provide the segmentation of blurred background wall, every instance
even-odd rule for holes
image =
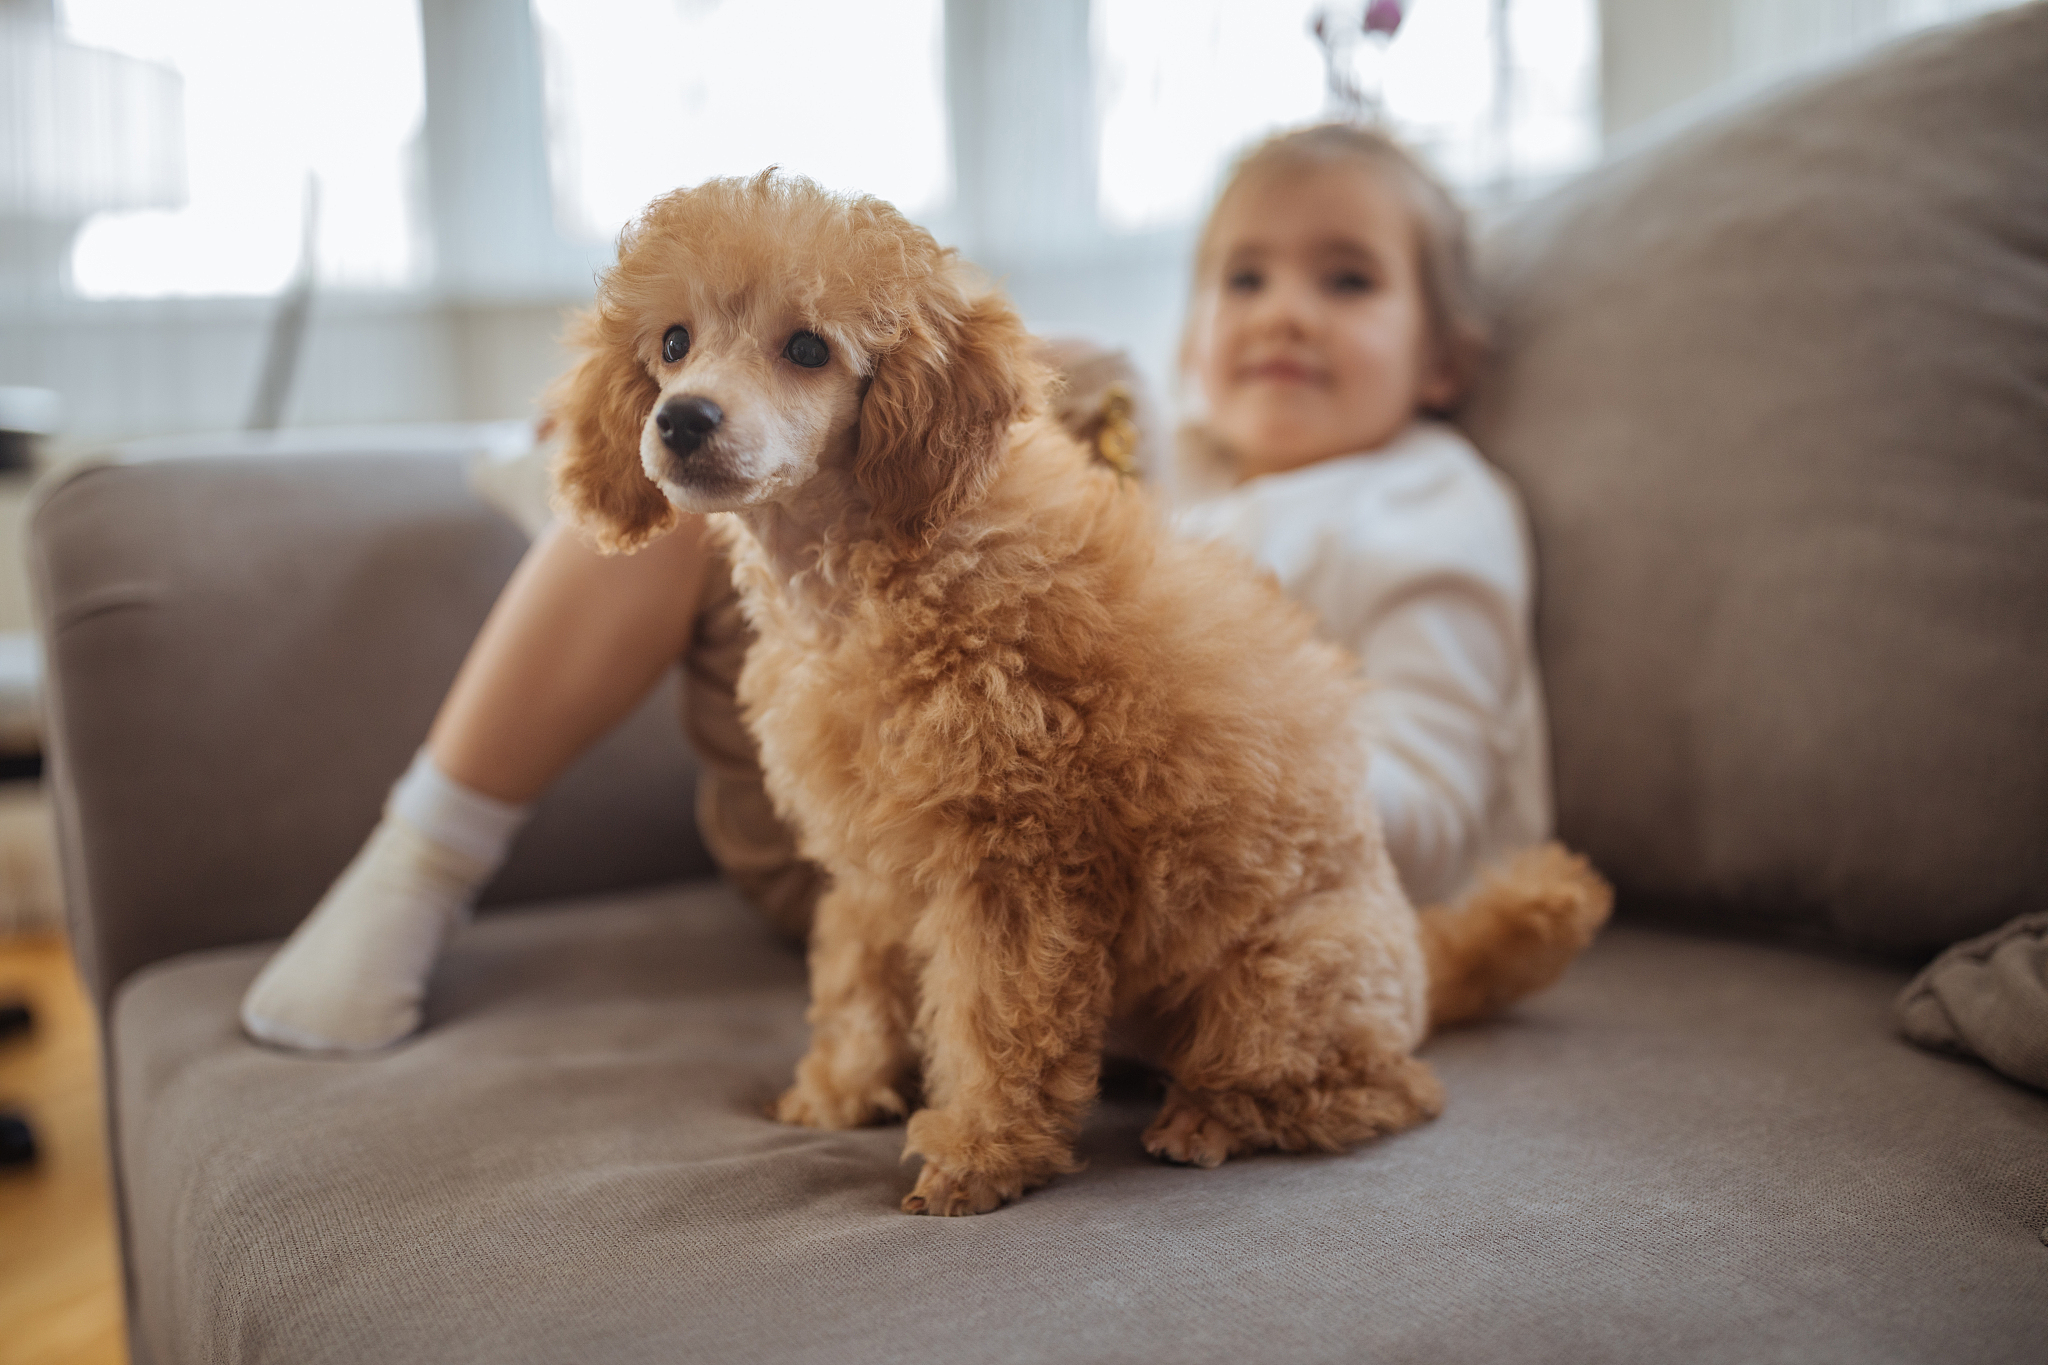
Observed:
[[[1682,112],[2000,0],[1414,0],[1404,5],[1272,0],[292,0],[0,0],[0,410],[0,423],[51,430],[60,450],[134,436],[241,427],[252,418],[280,314],[304,317],[302,346],[275,414],[286,426],[527,417],[562,360],[555,338],[634,209],[665,188],[772,164],[889,198],[1005,280],[1029,322],[1126,346],[1166,390],[1192,235],[1223,159],[1258,133],[1326,110],[1326,56],[1308,30],[1317,18],[1347,35],[1336,61],[1484,214],[1532,195]]]

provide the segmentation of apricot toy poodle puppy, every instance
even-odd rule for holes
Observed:
[[[1141,1035],[1172,1084],[1143,1142],[1157,1156],[1205,1167],[1255,1149],[1338,1149],[1436,1116],[1441,1088],[1413,1052],[1433,1025],[1486,1012],[1554,980],[1606,916],[1608,891],[1586,864],[1552,845],[1531,852],[1459,909],[1417,916],[1403,896],[1364,792],[1364,747],[1354,735],[1356,667],[1248,560],[1168,534],[1135,484],[1099,463],[1045,415],[1048,378],[1012,308],[886,203],[770,174],[713,181],[657,199],[629,230],[576,337],[583,358],[560,387],[559,501],[609,549],[627,551],[673,524],[678,508],[715,515],[756,640],[738,684],[774,802],[829,879],[811,938],[811,1047],[775,1112],[784,1122],[839,1129],[909,1114],[906,1151],[925,1158],[906,1212],[988,1212],[1067,1170],[1112,1020]]]

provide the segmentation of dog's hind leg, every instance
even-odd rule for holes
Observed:
[[[1030,874],[1020,873],[1006,886],[977,886],[934,908],[919,930],[919,947],[928,951],[919,1023],[927,1048],[925,1078],[931,1107],[911,1117],[905,1152],[925,1156],[921,1177],[902,1205],[905,1212],[948,1215],[988,1212],[1075,1166],[1071,1146],[1082,1115],[1095,1096],[1111,992],[1106,934],[1085,930],[1075,909],[1048,886],[1017,885]]]
[[[908,1111],[902,1090],[915,1061],[910,1040],[915,991],[900,935],[903,913],[879,886],[850,877],[839,879],[819,898],[810,953],[811,1004],[808,1016],[812,1032],[810,1049],[797,1068],[795,1084],[778,1100],[772,1115],[782,1122],[820,1128],[845,1129],[901,1117]]]
[[[1427,1065],[1411,1057],[1390,1054],[1363,1066],[1353,1066],[1306,1083],[1253,1087],[1194,1089],[1175,1082],[1142,1140],[1148,1153],[1176,1163],[1212,1168],[1232,1156],[1265,1149],[1341,1151],[1360,1141],[1400,1131],[1434,1118],[1442,1109],[1442,1089]]]
[[[1432,1119],[1442,1109],[1442,1089],[1428,1068],[1409,1054],[1421,1036],[1425,987],[1421,959],[1405,902],[1375,917],[1354,890],[1309,897],[1244,944],[1180,1009],[1166,1063],[1174,1080],[1161,1110],[1142,1138],[1147,1152],[1176,1162],[1213,1168],[1230,1156],[1268,1148],[1337,1150]]]

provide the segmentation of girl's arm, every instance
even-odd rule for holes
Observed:
[[[1456,893],[1470,876],[1484,847],[1488,819],[1504,776],[1503,732],[1509,722],[1511,700],[1526,671],[1515,605],[1493,584],[1463,577],[1441,578],[1403,598],[1378,616],[1358,648],[1371,689],[1362,705],[1370,743],[1368,786],[1401,881],[1417,904],[1439,902]]]

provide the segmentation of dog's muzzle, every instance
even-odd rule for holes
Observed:
[[[723,410],[709,399],[695,396],[672,398],[660,408],[655,417],[656,430],[663,444],[678,457],[686,457],[696,452],[717,429],[723,420]]]

